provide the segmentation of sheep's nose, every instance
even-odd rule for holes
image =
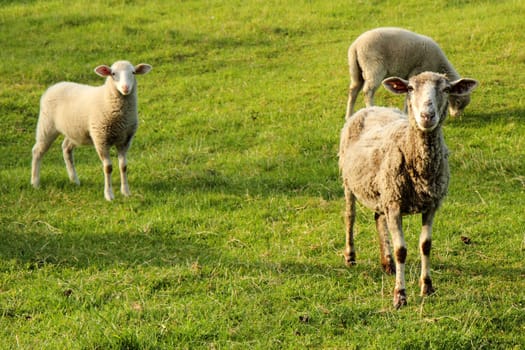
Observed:
[[[450,116],[454,117],[458,117],[461,116],[462,112],[461,110],[451,109],[449,109],[449,112]]]
[[[434,113],[426,112],[422,112],[421,114],[421,118],[426,121],[429,121],[433,119],[434,115]]]
[[[126,94],[130,93],[129,92],[129,86],[127,85],[123,85],[121,88],[123,93]]]

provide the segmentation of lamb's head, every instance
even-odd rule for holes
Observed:
[[[105,65],[101,65],[95,68],[95,71],[99,76],[106,77],[121,94],[125,96],[130,95],[136,85],[135,74],[146,74],[152,69],[151,65],[143,63],[133,66],[129,61],[117,61],[110,67]]]
[[[412,77],[408,81],[397,77],[388,78],[383,81],[383,85],[389,90],[397,94],[407,94],[407,104],[409,117],[422,132],[429,132],[435,129],[445,120],[450,97],[463,97],[469,94],[478,84],[476,80],[465,78],[450,82],[444,75],[431,72],[424,72]]]
[[[452,117],[456,117],[460,116],[465,108],[470,102],[471,98],[470,99],[470,94],[466,94],[466,95],[457,96],[451,95],[449,99],[449,112]]]

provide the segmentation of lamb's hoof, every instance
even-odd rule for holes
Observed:
[[[421,283],[421,296],[429,296],[435,293],[435,289],[433,288],[431,279],[429,278],[425,278]]]
[[[80,185],[80,181],[78,177],[75,176],[73,177],[68,178],[70,179],[70,182],[74,183],[76,185]]]
[[[107,201],[111,201],[115,198],[114,197],[113,193],[105,193],[105,198]]]
[[[407,301],[405,288],[400,290],[396,290],[394,291],[394,295],[393,304],[396,309],[400,309],[402,307],[407,305]]]

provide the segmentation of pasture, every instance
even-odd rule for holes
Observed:
[[[188,1],[94,0],[87,2],[62,0],[28,1],[0,1],[0,349],[374,349],[523,349],[525,345],[525,68],[524,2],[515,0],[363,1],[192,0]],[[436,294],[427,298],[418,297],[420,216],[404,217],[408,255],[406,271],[408,306],[395,311],[391,298],[395,278],[382,273],[373,213],[358,206],[356,227],[357,265],[348,269],[344,264],[343,192],[337,166],[337,152],[348,92],[347,47],[361,32],[379,26],[400,26],[435,38],[460,74],[480,81],[463,116],[447,120],[444,130],[450,153],[451,183],[448,196],[435,218],[431,265]],[[103,168],[93,148],[79,148],[74,152],[81,186],[69,183],[58,139],[43,159],[40,190],[30,187],[31,154],[41,94],[53,83],[65,80],[97,85],[104,83],[93,71],[94,67],[121,59],[154,66],[149,75],[139,77],[139,128],[128,155],[129,181],[132,197],[126,198],[116,191],[113,203],[103,200]],[[378,89],[376,104],[403,107],[403,98]],[[112,183],[118,185],[118,172],[115,166]],[[356,107],[364,107],[361,95]]]

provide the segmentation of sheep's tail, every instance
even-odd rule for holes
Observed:
[[[350,46],[348,53],[348,61],[350,80],[349,93],[346,112],[345,119],[348,119],[353,112],[354,107],[357,95],[362,88],[364,83],[363,72],[362,68],[359,62],[358,54],[355,43]]]
[[[360,81],[364,82],[362,73],[363,71],[361,66],[359,62],[357,51],[353,44],[351,46],[348,52],[348,60],[351,78],[357,80],[355,81]],[[355,67],[356,69],[352,69],[352,67]]]

